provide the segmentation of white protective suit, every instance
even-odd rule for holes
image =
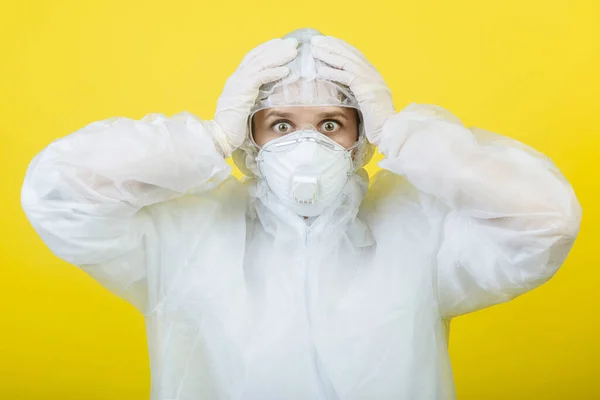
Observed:
[[[214,121],[204,121],[186,112],[170,117],[153,113],[138,121],[121,117],[95,122],[52,144],[35,157],[28,170],[22,192],[22,204],[34,228],[55,254],[83,269],[117,295],[131,302],[145,315],[152,372],[152,400],[244,399],[447,399],[455,396],[448,350],[448,331],[450,318],[512,299],[548,280],[565,260],[579,229],[581,210],[572,188],[548,158],[511,139],[464,126],[440,107],[412,105],[389,118],[378,135],[379,150],[386,156],[370,186],[363,172],[353,175],[336,202],[316,218],[306,221],[289,210],[258,179],[236,180],[224,158],[240,141],[225,151],[224,136],[214,135]]]

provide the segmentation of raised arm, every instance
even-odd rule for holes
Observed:
[[[440,107],[413,104],[387,121],[381,135],[380,151],[387,157],[379,165],[395,173],[403,175],[420,191],[435,196],[448,206],[449,211],[444,220],[443,240],[438,255],[438,294],[442,313],[449,318],[511,299],[547,281],[564,261],[578,233],[581,216],[581,209],[573,190],[557,168],[547,157],[514,140],[482,130],[465,128],[458,119]]]
[[[66,137],[55,141],[34,158],[28,169],[22,191],[22,205],[34,228],[52,251],[62,259],[84,268],[104,285],[139,306],[144,301],[145,257],[145,239],[152,229],[151,222],[143,211],[144,206],[172,199],[192,191],[207,191],[215,187],[230,175],[230,168],[216,148],[205,123],[187,112],[171,118],[158,114],[151,114],[139,121],[126,118],[114,118],[93,123]]]

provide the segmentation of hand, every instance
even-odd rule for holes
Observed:
[[[281,79],[289,74],[289,69],[283,65],[293,60],[297,54],[297,40],[292,38],[286,39],[274,39],[260,45],[247,54],[235,72],[227,81],[218,102],[213,124],[209,125],[213,135],[225,156],[229,157],[233,151],[243,143],[247,134],[247,121],[251,109],[257,97],[261,85]]]
[[[387,119],[395,113],[391,92],[378,72],[358,50],[347,43],[337,38],[329,36],[314,36],[311,41],[313,48],[313,56],[332,67],[319,67],[318,76],[322,78],[340,83],[349,87],[358,101],[364,120],[366,136],[368,140],[375,145],[379,145],[382,128]]]

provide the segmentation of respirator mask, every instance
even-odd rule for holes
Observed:
[[[350,148],[345,148],[317,130],[313,127],[306,127],[270,141],[260,149],[256,160],[260,179],[266,180],[270,190],[287,207],[298,215],[308,217],[317,216],[340,195],[350,176],[354,173],[353,152],[358,145],[360,141]]]

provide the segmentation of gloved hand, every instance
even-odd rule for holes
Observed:
[[[382,128],[389,117],[395,114],[395,110],[390,90],[379,73],[357,49],[345,42],[337,38],[329,36],[314,36],[311,40],[313,56],[332,67],[319,67],[318,76],[324,79],[335,81],[349,87],[356,97],[363,115],[367,139],[375,145],[379,145]]]
[[[289,74],[289,69],[281,66],[296,58],[298,41],[292,37],[287,39],[274,39],[260,45],[248,53],[232,76],[227,81],[218,102],[214,120],[209,122],[208,126],[216,143],[220,148],[225,157],[229,157],[233,151],[243,143],[246,138],[247,130],[247,121],[250,110],[256,100],[260,86],[282,78]]]

